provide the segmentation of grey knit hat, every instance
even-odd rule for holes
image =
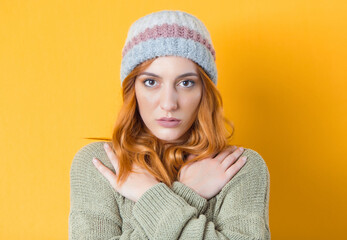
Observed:
[[[165,10],[152,13],[140,18],[133,23],[130,28],[122,51],[121,74],[121,83],[125,79],[128,74],[139,64],[149,59],[161,56],[173,55],[187,58],[195,62],[201,66],[214,83],[217,84],[217,71],[215,61],[215,51],[213,47],[210,35],[203,23],[196,17],[188,13],[176,10]]]

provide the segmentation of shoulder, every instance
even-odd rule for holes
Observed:
[[[83,169],[90,168],[91,166],[95,168],[92,162],[93,157],[95,157],[99,159],[104,165],[110,167],[108,168],[112,168],[112,165],[108,158],[108,157],[103,147],[103,144],[107,142],[106,141],[103,141],[99,142],[93,142],[86,145],[85,145],[79,149],[78,149],[73,158],[71,166],[71,171],[76,168]]]
[[[256,151],[252,149],[248,148],[243,148],[245,149],[242,155],[240,156],[247,156],[247,161],[245,165],[244,166],[248,165],[248,168],[252,168],[251,169],[255,168],[256,169],[269,171],[266,163],[262,156]]]
[[[231,179],[224,187],[221,192],[227,192],[236,185],[244,184],[249,185],[263,185],[258,187],[266,188],[269,186],[270,178],[269,170],[265,161],[261,155],[256,151],[252,149],[244,147],[244,151],[240,157],[247,156],[247,161],[243,166]]]
[[[103,144],[107,142],[103,141],[99,141],[101,142],[93,142],[86,145],[85,145],[79,149],[78,150],[75,155],[74,158],[77,156],[80,157],[94,157],[95,154],[97,154],[99,155],[104,152],[103,145]]]
[[[256,151],[252,149],[246,147],[244,153],[240,156],[247,156],[247,161],[244,166],[239,170],[241,176],[243,173],[247,173],[251,177],[255,178],[255,175],[257,175],[257,178],[262,178],[263,182],[268,182],[270,174],[269,173],[268,167],[265,161],[261,155]]]
[[[70,172],[70,176],[71,184],[78,185],[82,188],[82,184],[87,187],[91,187],[91,185],[109,184],[107,179],[103,176],[95,166],[92,161],[93,157],[98,158],[103,164],[114,172],[115,172],[114,168],[107,155],[103,147],[104,142],[93,142],[86,145],[80,148],[76,153],[73,158],[71,165]]]

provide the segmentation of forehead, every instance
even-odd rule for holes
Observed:
[[[152,62],[147,68],[142,71],[145,72],[152,72],[157,74],[168,75],[177,75],[188,72],[193,72],[197,73],[197,68],[195,63],[191,60],[183,57],[173,56],[162,56],[164,57],[159,57]]]

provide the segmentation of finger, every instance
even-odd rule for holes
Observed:
[[[93,159],[93,163],[94,165],[101,174],[110,182],[111,186],[116,187],[116,175],[108,168],[104,165],[102,163],[100,160],[94,157]]]
[[[104,143],[104,148],[111,162],[115,169],[116,173],[118,173],[119,169],[118,159],[115,154],[113,150],[109,144],[108,143]]]
[[[228,147],[228,148],[216,155],[214,158],[216,161],[221,162],[230,154],[233,153],[233,149],[235,148],[232,147]]]
[[[235,151],[230,154],[221,161],[221,164],[225,170],[229,168],[240,156],[244,151],[245,150],[241,147],[239,148]]]
[[[231,165],[226,171],[225,173],[227,177],[228,180],[229,178],[229,180],[244,166],[247,161],[247,157],[245,156],[244,156],[239,159],[238,160],[235,164]]]

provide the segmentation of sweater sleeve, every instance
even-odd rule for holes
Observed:
[[[172,185],[171,190],[176,194],[183,198],[188,204],[197,209],[197,213],[200,214],[200,213],[204,213],[208,205],[208,203],[206,199],[201,196],[192,189],[187,186],[184,184],[178,181],[174,181]]]
[[[260,154],[248,148],[243,154],[248,156],[248,161],[241,169],[224,187],[218,195],[215,207],[213,220],[208,221],[206,215],[200,214],[197,208],[188,204],[185,200],[175,193],[167,186],[163,183],[157,184],[144,193],[141,197],[135,204],[133,210],[133,214],[150,239],[211,239],[237,239],[241,240],[252,239],[270,239],[270,233],[268,219],[269,187],[269,173],[266,165]]]
[[[102,176],[94,166],[91,158],[96,157],[102,161],[105,166],[112,168],[110,162],[106,161],[107,156],[102,146],[103,142],[94,142],[82,147],[75,155],[71,164],[70,177],[70,196],[69,231],[69,240],[93,240],[100,239],[104,240],[127,239],[148,239],[143,230],[136,223],[128,230],[122,232],[122,225],[127,223],[123,222],[117,201],[119,194],[112,188],[107,179]]]

